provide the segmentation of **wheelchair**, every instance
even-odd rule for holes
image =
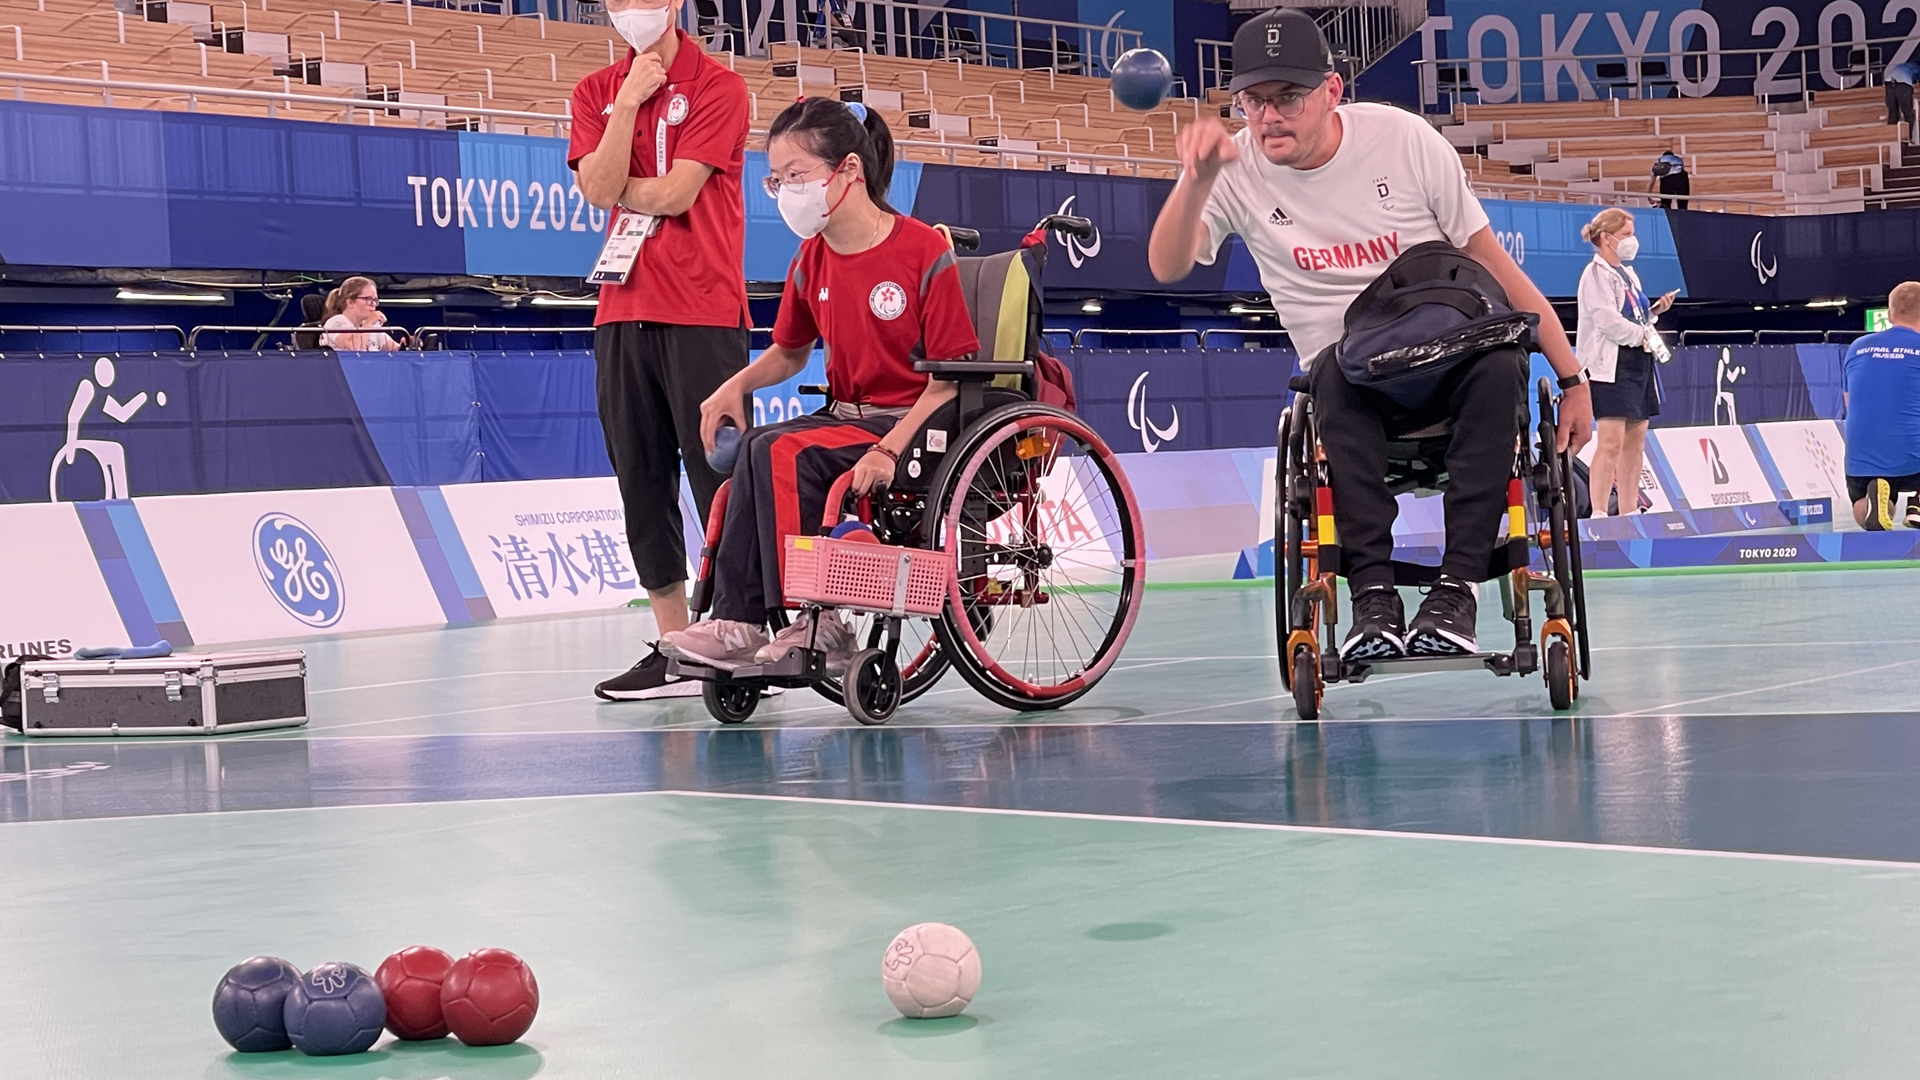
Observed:
[[[1360,683],[1381,669],[1487,669],[1500,676],[1529,675],[1542,669],[1553,709],[1570,709],[1591,669],[1581,551],[1578,538],[1574,455],[1555,451],[1556,404],[1551,384],[1543,377],[1536,386],[1539,421],[1528,444],[1530,418],[1524,399],[1517,419],[1513,469],[1509,481],[1504,543],[1497,546],[1484,579],[1499,580],[1503,615],[1515,628],[1513,651],[1347,661],[1339,655],[1337,578],[1345,569],[1333,522],[1333,497],[1325,454],[1317,436],[1314,409],[1304,374],[1291,381],[1297,395],[1279,422],[1276,463],[1275,542],[1276,630],[1280,671],[1301,720],[1318,720],[1326,683]],[[1448,419],[1409,414],[1388,419],[1388,488],[1395,495],[1440,493],[1447,483],[1444,461],[1452,425]],[[1438,576],[1438,567],[1394,560],[1396,586],[1427,586]],[[1533,633],[1531,595],[1544,593],[1545,618],[1536,644]],[[1517,363],[1527,364],[1526,352],[1518,351]],[[1534,569],[1536,551],[1543,569]]]
[[[1117,456],[1093,429],[1068,409],[1036,399],[1043,390],[1040,281],[1050,231],[1091,239],[1094,227],[1088,219],[1058,215],[1042,219],[1014,252],[958,259],[961,283],[983,349],[975,360],[915,362],[915,370],[957,383],[957,394],[916,435],[889,486],[863,499],[848,498],[849,472],[828,493],[822,534],[849,520],[864,523],[881,545],[944,553],[943,579],[920,611],[908,611],[903,600],[854,606],[794,598],[793,563],[786,563],[787,607],[816,616],[837,609],[850,614],[858,651],[844,673],[828,673],[825,653],[810,640],[774,662],[727,668],[670,660],[671,673],[702,681],[707,711],[723,725],[745,722],[768,687],[811,688],[867,725],[884,724],[898,708],[927,693],[951,667],[975,690],[1001,707],[1023,711],[1059,709],[1088,693],[1114,663],[1139,615],[1146,559],[1140,511]],[[712,566],[731,482],[714,499],[690,608],[699,618],[712,608]],[[978,231],[943,227],[958,250],[978,250]],[[900,560],[899,597],[905,594],[909,559]],[[788,610],[770,615],[775,631],[787,626]],[[827,387],[801,386],[802,394],[826,396]]]

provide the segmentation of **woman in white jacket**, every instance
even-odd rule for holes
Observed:
[[[1604,516],[1617,478],[1620,489],[1617,513],[1636,512],[1646,432],[1650,418],[1659,413],[1660,398],[1655,371],[1655,354],[1665,351],[1655,328],[1656,318],[1670,307],[1678,290],[1650,302],[1630,264],[1639,249],[1631,213],[1612,206],[1600,212],[1582,230],[1582,237],[1595,246],[1596,255],[1583,273],[1578,288],[1578,328],[1576,354],[1590,378],[1596,421],[1596,447],[1589,480],[1594,517]]]

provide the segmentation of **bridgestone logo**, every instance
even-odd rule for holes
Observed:
[[[1750,492],[1743,491],[1715,493],[1710,496],[1712,504],[1718,506],[1726,506],[1752,503],[1754,500]]]

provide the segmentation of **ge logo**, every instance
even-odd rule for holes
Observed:
[[[343,583],[338,569],[324,545],[307,525],[290,516],[276,513],[263,516],[254,526],[253,547],[256,565],[267,587],[285,610],[302,623],[315,628],[330,627],[339,621],[344,610]]]

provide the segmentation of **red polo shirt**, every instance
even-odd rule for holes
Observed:
[[[891,232],[878,246],[852,256],[835,253],[820,235],[802,242],[791,266],[773,332],[773,341],[787,348],[809,348],[817,337],[826,343],[828,381],[835,401],[886,407],[911,407],[927,387],[928,377],[912,369],[916,359],[949,360],[965,358],[980,349],[950,244],[944,235],[914,218],[899,214]]]
[[[648,239],[626,283],[602,285],[595,324],[636,321],[699,326],[742,327],[751,325],[744,282],[745,220],[742,187],[745,142],[749,128],[748,93],[742,78],[705,54],[699,42],[675,28],[680,47],[662,85],[637,110],[629,176],[660,177],[682,158],[707,165],[714,169],[686,213],[663,221],[657,233]],[[623,60],[581,79],[572,96],[572,124],[568,160],[571,167],[600,144],[613,103],[637,55],[630,48]]]

